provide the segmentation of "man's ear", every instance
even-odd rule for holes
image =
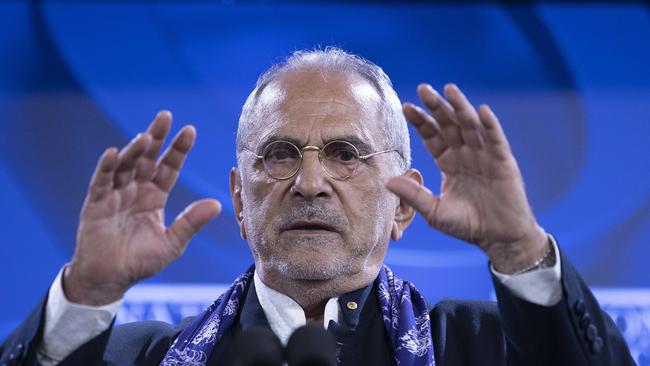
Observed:
[[[395,241],[399,240],[402,237],[403,233],[413,220],[415,216],[416,211],[403,200],[398,198],[398,205],[396,206],[393,224],[391,231],[391,238]],[[423,177],[417,169],[411,168],[401,175],[417,182],[419,185],[423,185]]]
[[[244,218],[243,205],[241,194],[242,187],[241,180],[239,172],[237,168],[233,167],[230,172],[230,190],[231,198],[233,203],[234,213],[237,221],[240,227],[240,232],[241,236],[245,241],[247,238],[245,226],[243,219]]]

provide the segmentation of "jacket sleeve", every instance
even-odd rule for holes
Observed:
[[[77,349],[58,365],[63,366],[96,366],[110,364],[122,365],[128,364],[151,365],[158,365],[164,356],[172,341],[185,326],[190,323],[193,318],[185,318],[177,327],[161,322],[148,321],[127,324],[116,327],[112,326]],[[46,295],[23,323],[0,344],[0,366],[40,366],[36,356],[37,350],[42,338],[47,297]]]
[[[16,365],[27,366],[41,366],[36,356],[38,347],[42,341],[47,299],[47,294],[29,315],[5,340],[0,346],[0,365],[5,366],[12,366]],[[82,346],[66,359],[58,364],[63,366],[70,365],[101,365],[104,351],[106,348],[109,336],[111,332],[111,327]]]
[[[498,307],[506,342],[506,354],[510,365],[635,365],[625,340],[610,317],[603,311],[594,296],[564,254],[560,250],[562,269],[562,300],[556,305],[549,307],[537,305],[516,297],[493,276],[493,280],[498,303]]]
[[[41,302],[36,307],[28,316],[0,345],[0,365],[12,366],[15,365],[38,365],[36,358],[36,349],[42,334],[45,306],[47,299],[46,295]]]

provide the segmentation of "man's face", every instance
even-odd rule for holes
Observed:
[[[286,278],[308,280],[325,280],[343,278],[365,271],[376,271],[382,262],[388,245],[397,199],[383,187],[393,170],[391,153],[377,155],[361,163],[353,176],[343,181],[334,179],[325,174],[319,161],[317,151],[305,150],[299,171],[291,179],[279,180],[271,177],[264,169],[262,161],[247,151],[242,152],[241,179],[241,199],[247,236],[258,270],[267,273],[274,272]],[[361,155],[394,147],[386,145],[382,134],[384,123],[380,107],[381,99],[371,84],[358,77],[310,70],[288,72],[266,87],[258,101],[259,119],[253,122],[251,137],[245,146],[260,155],[269,142],[277,140],[292,141],[300,148],[308,145],[321,147],[333,140],[345,140],[353,143]]]

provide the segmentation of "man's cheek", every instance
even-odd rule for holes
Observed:
[[[275,193],[274,191],[275,187],[271,184],[261,182],[254,184],[250,184],[247,189],[245,189],[243,193],[250,193],[243,195],[244,204],[250,207],[253,214],[257,217],[261,213],[272,214],[275,208],[280,207],[279,201],[281,200],[281,195]]]

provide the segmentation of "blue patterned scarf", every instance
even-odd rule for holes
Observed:
[[[385,326],[391,340],[397,365],[404,366],[435,366],[428,310],[426,303],[415,287],[410,283],[397,278],[387,266],[383,266],[375,282],[378,289],[379,304],[381,309]],[[224,333],[233,325],[246,288],[253,277],[254,267],[235,280],[228,290],[224,293],[191,323],[176,339],[162,361],[160,366],[205,366],[210,355]]]

